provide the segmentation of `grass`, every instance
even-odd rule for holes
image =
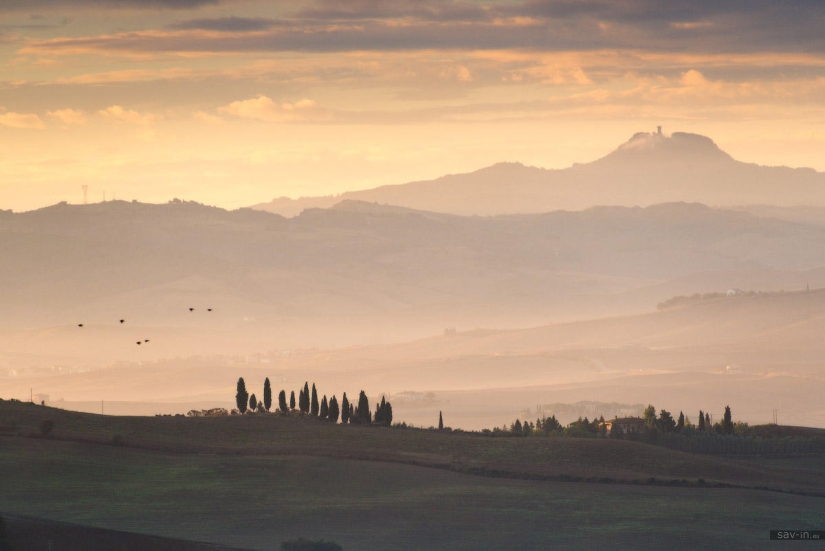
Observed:
[[[758,459],[735,459],[685,453],[640,443],[600,439],[542,438],[492,438],[423,430],[333,425],[313,419],[287,418],[275,414],[213,418],[155,417],[114,417],[72,412],[24,403],[0,402],[0,430],[6,434],[39,435],[39,424],[45,419],[54,420],[54,429],[48,438],[108,444],[118,439],[124,446],[159,451],[243,455],[293,455],[358,459],[426,466],[497,477],[624,482],[646,481],[653,477],[660,481],[694,484],[701,478],[708,483],[808,493],[825,494],[825,469],[797,469],[791,462],[762,461]]]
[[[825,498],[753,490],[566,483],[487,478],[402,464],[323,457],[187,454],[31,438],[0,438],[0,510],[101,527],[262,550],[275,550],[282,540],[303,537],[338,541],[346,551],[396,550],[615,549],[768,549],[767,530],[780,528],[821,529],[825,511]]]

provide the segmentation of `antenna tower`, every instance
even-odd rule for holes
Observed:
[[[83,193],[83,204],[86,205],[87,203],[87,197],[88,185],[83,185],[81,186]]]

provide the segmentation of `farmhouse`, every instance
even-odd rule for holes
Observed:
[[[605,431],[605,436],[610,436],[614,430],[618,431],[622,434],[627,434],[633,432],[641,432],[644,426],[644,419],[637,417],[624,417],[605,421],[602,425]]]

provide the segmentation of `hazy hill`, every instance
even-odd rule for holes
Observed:
[[[249,209],[230,211],[189,203],[152,205],[119,201],[85,206],[59,205],[27,213],[0,213],[0,326],[12,331],[3,352],[6,363],[25,362],[25,354],[51,354],[58,360],[93,353],[120,360],[120,336],[128,328],[129,342],[168,331],[168,339],[153,341],[153,354],[172,355],[313,345],[324,346],[392,339],[398,341],[442,332],[445,327],[522,327],[567,320],[652,310],[658,302],[674,295],[738,288],[772,290],[825,286],[825,228],[681,203],[640,208],[600,207],[584,211],[490,217],[466,217],[346,201],[331,209],[311,209],[292,219]],[[93,347],[75,330],[80,321],[86,324],[84,335],[95,334]],[[41,345],[52,338],[73,344],[69,348]],[[115,323],[120,318],[129,319],[125,327]],[[183,348],[162,348],[173,342]]]
[[[767,167],[739,162],[718,148],[712,140],[700,135],[677,132],[670,135],[639,132],[612,153],[596,161],[559,170],[547,170],[514,163],[500,163],[471,173],[445,176],[438,179],[343,193],[339,196],[314,197],[291,200],[284,197],[252,207],[292,217],[305,208],[328,207],[342,200],[348,199],[404,206],[424,210],[465,215],[487,215],[547,212],[557,210],[580,210],[599,205],[643,206],[675,201],[696,202],[717,206],[736,206],[750,204],[763,204],[777,206],[825,206],[825,174],[803,168]]]

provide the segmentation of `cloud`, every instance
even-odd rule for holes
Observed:
[[[79,125],[84,125],[87,121],[87,115],[82,111],[67,108],[48,112],[47,114],[52,117],[57,119],[66,126]]]
[[[19,129],[41,129],[45,128],[45,124],[39,116],[35,114],[24,114],[13,112],[0,110],[0,126]]]
[[[136,111],[125,109],[118,105],[113,105],[97,112],[102,116],[110,120],[144,126],[156,121],[159,117],[152,114],[142,114]]]
[[[268,18],[259,17],[249,18],[231,16],[233,17],[213,18],[202,18],[176,22],[167,26],[168,28],[176,30],[203,30],[225,32],[245,32],[265,30],[280,24],[286,24],[282,21]]]
[[[12,12],[17,11],[35,12],[41,10],[50,10],[58,8],[71,8],[86,7],[98,9],[156,9],[160,8],[181,10],[198,8],[202,6],[218,4],[222,0],[3,0],[0,4],[0,11]]]
[[[203,111],[198,111],[192,114],[194,119],[199,121],[204,122],[211,124],[219,124],[225,121],[220,117]]]
[[[326,110],[319,108],[313,100],[303,99],[293,103],[277,103],[267,96],[259,95],[255,98],[246,100],[235,101],[218,109],[220,112],[242,118],[270,122],[326,121],[332,119],[332,114]]]

